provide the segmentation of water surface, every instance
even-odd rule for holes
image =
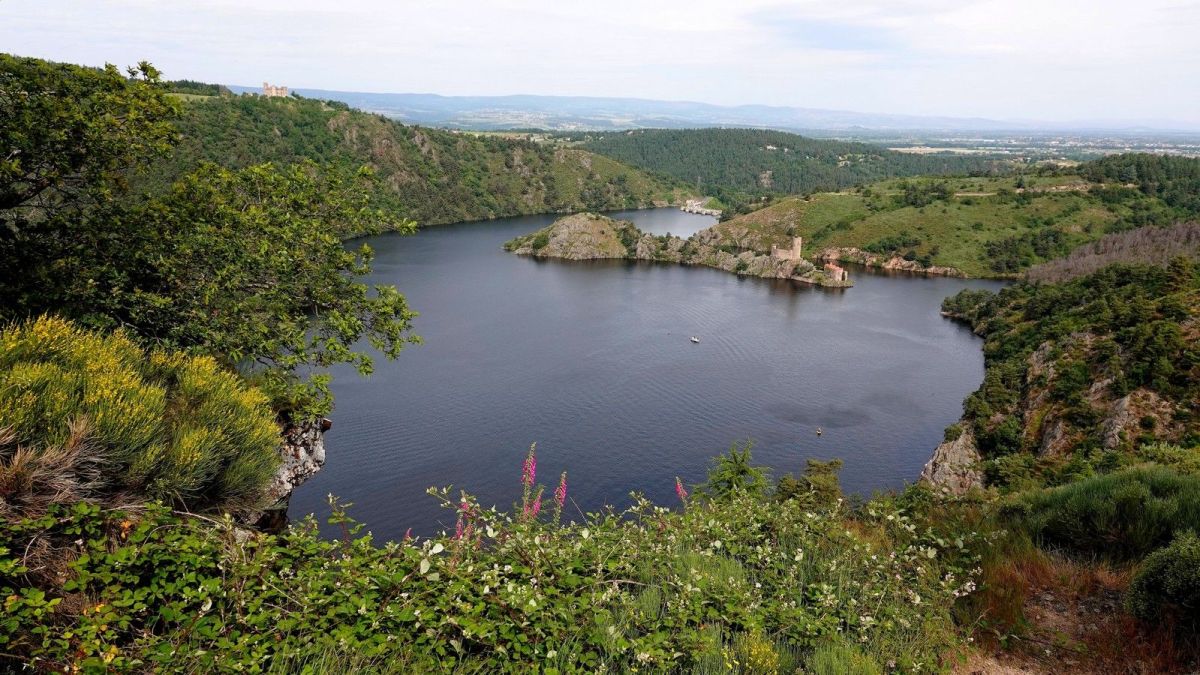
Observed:
[[[395,284],[421,314],[413,326],[426,343],[407,348],[397,361],[378,360],[373,377],[360,379],[348,369],[335,371],[333,429],[327,436],[327,466],[293,496],[291,515],[325,514],[324,497],[331,492],[355,504],[350,512],[382,538],[399,538],[409,528],[422,535],[453,525],[453,517],[424,492],[428,486],[455,485],[504,508],[519,498],[521,460],[530,443],[538,442],[540,479],[552,487],[561,471],[569,471],[570,496],[583,511],[629,504],[628,492],[641,491],[659,503],[673,504],[675,475],[690,483],[703,480],[710,458],[735,441],[753,439],[755,460],[782,473],[802,470],[806,458],[843,458],[843,487],[864,494],[913,482],[946,426],[959,418],[962,400],[983,378],[981,342],[965,328],[939,317],[940,300],[964,287],[997,288],[998,282],[888,275],[852,269],[853,289],[819,289],[786,281],[745,278],[706,268],[651,263],[539,261],[501,251],[502,242],[553,222],[553,215],[435,227],[410,237],[385,235],[369,239],[377,254],[372,282]],[[688,235],[713,223],[711,218],[660,209],[617,213],[651,232]]]

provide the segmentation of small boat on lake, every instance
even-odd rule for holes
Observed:
[[[689,338],[692,343],[700,343],[700,338],[696,336],[692,336]]]
[[[821,427],[817,427],[816,430],[816,435],[820,437],[823,433],[823,429]]]

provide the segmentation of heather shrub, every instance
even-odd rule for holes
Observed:
[[[1089,478],[1055,488],[1032,493],[1019,507],[1023,521],[1031,534],[1043,543],[1087,554],[1122,560],[1135,560],[1170,542],[1175,535],[1200,523],[1200,476],[1183,474],[1166,466],[1145,465]]]
[[[62,319],[44,317],[8,328],[0,336],[0,509],[38,511],[51,502],[127,495],[178,502],[192,508],[253,501],[276,468],[279,432],[266,397],[209,358],[164,351],[145,351],[121,332],[109,335],[83,330]]]

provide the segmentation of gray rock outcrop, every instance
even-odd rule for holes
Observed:
[[[922,470],[921,479],[937,487],[957,495],[963,494],[974,488],[982,487],[982,474],[979,468],[981,458],[971,429],[964,424],[964,428],[957,438],[940,444]]]
[[[331,422],[325,418],[286,426],[282,432],[282,440],[279,447],[281,463],[266,491],[263,500],[264,507],[240,514],[239,521],[270,530],[279,530],[286,522],[286,513],[290,498],[296,488],[321,470],[326,460],[324,440],[324,434],[331,426]]]

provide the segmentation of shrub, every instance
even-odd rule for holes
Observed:
[[[501,513],[440,489],[436,494],[464,520],[460,532],[381,545],[360,532],[333,500],[333,524],[346,528],[342,540],[321,538],[311,520],[278,536],[238,536],[231,524],[183,517],[156,505],[126,513],[81,503],[0,529],[0,640],[6,655],[44,670],[151,671],[257,670],[267,664],[323,664],[332,669],[385,664],[399,672],[616,672],[689,672],[705,663],[750,672],[793,672],[809,653],[822,672],[878,672],[867,665],[839,671],[840,665],[896,662],[897,671],[915,672],[958,643],[949,606],[972,586],[976,537],[927,528],[886,503],[869,506],[854,521],[843,512],[814,512],[798,501],[779,502],[736,492],[726,501],[695,501],[676,512],[640,500],[626,513],[591,514],[582,522],[559,526],[551,513]],[[67,583],[25,570],[29,542],[78,550],[81,554],[59,567]],[[830,651],[830,639],[861,644],[869,659],[845,646]]]
[[[254,501],[276,468],[279,431],[265,396],[218,366],[214,359],[164,351],[146,352],[121,332],[109,335],[82,330],[58,318],[42,317],[0,332],[0,431],[0,508],[41,509],[49,502],[139,493],[151,498],[177,501],[193,508]]]
[[[879,664],[850,644],[842,640],[823,645],[815,650],[808,658],[805,663],[805,672],[815,675],[882,675],[883,671]]]
[[[776,497],[780,499],[802,499],[814,505],[835,505],[843,496],[838,475],[844,463],[841,459],[825,461],[809,459],[806,462],[806,469],[800,477],[796,478],[789,474],[780,479],[776,488]]]
[[[945,428],[944,433],[944,442],[952,442],[958,439],[961,435],[963,431],[963,426],[959,423],[954,423]]]
[[[1032,535],[1046,543],[1064,547],[1078,552],[1121,560],[1137,559],[1166,544],[1177,534],[1200,523],[1200,476],[1181,474],[1169,467],[1149,465],[1124,470],[1075,482],[1061,487],[1038,492],[1025,499],[1025,523]]]
[[[715,499],[726,499],[737,493],[744,493],[754,496],[762,496],[768,487],[767,474],[768,470],[764,467],[753,466],[751,452],[753,445],[752,441],[747,441],[741,447],[736,443],[731,446],[728,453],[717,456],[713,461],[708,474],[707,481],[702,488],[704,493]]]
[[[1200,628],[1200,539],[1195,532],[1188,531],[1177,536],[1171,544],[1152,553],[1148,556],[1134,578],[1125,603],[1131,613],[1145,621],[1161,621],[1165,616],[1179,621],[1182,626],[1195,630]]]

